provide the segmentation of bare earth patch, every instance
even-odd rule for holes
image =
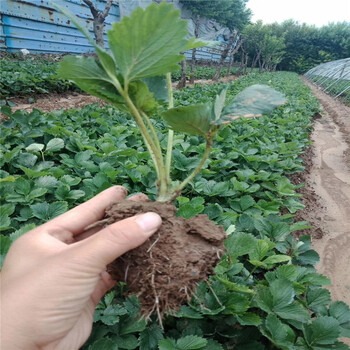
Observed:
[[[310,83],[305,81],[307,85],[311,87],[314,93],[321,103],[323,110],[321,119],[316,119],[312,136],[314,155],[313,164],[307,178],[308,186],[312,187],[316,194],[321,198],[322,204],[325,208],[325,213],[320,213],[322,220],[322,228],[325,234],[320,240],[314,240],[314,248],[320,255],[321,261],[317,266],[317,270],[331,278],[332,284],[330,288],[333,300],[341,300],[350,305],[350,108],[335,100]]]
[[[20,110],[24,110],[28,112],[32,112],[33,108],[39,109],[45,112],[50,112],[56,110],[64,109],[66,110],[74,108],[81,108],[89,104],[96,103],[103,105],[105,103],[98,98],[90,95],[74,92],[69,91],[64,93],[53,93],[42,95],[36,95],[34,103],[28,103],[28,97],[23,98],[19,97],[10,100],[16,104],[16,107],[12,107],[12,111]]]

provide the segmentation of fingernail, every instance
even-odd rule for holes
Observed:
[[[161,217],[157,214],[153,212],[150,212],[137,216],[135,220],[137,223],[141,228],[145,234],[149,236],[153,234],[159,227],[161,225],[162,221]]]

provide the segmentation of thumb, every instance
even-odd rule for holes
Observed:
[[[103,268],[110,263],[128,251],[134,249],[142,244],[153,234],[157,231],[161,224],[162,220],[158,214],[151,212],[131,217],[108,226],[92,236],[80,242],[82,244],[79,248],[79,257],[88,259],[91,262],[97,267]]]

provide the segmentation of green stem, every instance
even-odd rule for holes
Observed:
[[[196,168],[180,185],[176,187],[175,191],[176,191],[175,195],[176,195],[193,179],[200,171],[204,165],[209,156],[212,144],[212,138],[211,138],[207,140],[205,152],[204,153],[202,159],[199,164]]]
[[[258,267],[256,266],[255,266],[250,273],[246,278],[245,281],[247,281],[252,275]]]
[[[153,137],[153,142],[154,140],[155,146],[156,146],[159,153],[162,154],[162,152],[158,137],[157,136],[156,132],[152,123],[147,115],[143,112],[141,113],[142,117],[146,120],[147,125],[150,130]]]
[[[144,140],[154,162],[158,177],[159,195],[165,195],[167,192],[167,187],[165,171],[163,160],[161,152],[154,143],[152,138],[145,125],[139,112],[128,95],[123,92],[123,96],[129,108],[133,115],[135,120],[139,127]]]
[[[167,150],[166,155],[166,160],[165,169],[167,180],[168,185],[172,184],[171,183],[170,171],[171,169],[172,151],[173,145],[174,131],[170,129],[168,132]],[[167,73],[166,75],[169,103],[169,109],[173,108],[174,106],[174,101],[173,97],[172,88],[171,73]]]

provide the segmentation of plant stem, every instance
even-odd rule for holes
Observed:
[[[165,169],[167,180],[168,185],[172,184],[171,183],[170,171],[171,167],[172,152],[173,144],[174,131],[170,129],[168,132],[167,150],[166,154],[166,158]],[[172,89],[171,73],[167,73],[166,75],[169,103],[169,109],[173,108],[174,107],[174,103]]]
[[[202,159],[196,168],[180,185],[176,187],[175,191],[176,191],[175,195],[176,195],[193,179],[200,171],[204,165],[209,156],[212,144],[212,138],[208,139],[207,139],[205,152],[204,153]]]
[[[146,120],[147,125],[150,130],[153,137],[153,142],[154,140],[155,145],[157,148],[159,153],[162,154],[162,152],[158,137],[157,136],[156,132],[152,123],[147,115],[143,112],[141,113],[142,117]]]
[[[149,151],[154,162],[158,177],[159,195],[165,195],[167,192],[167,187],[165,171],[162,154],[160,149],[158,149],[153,140],[145,125],[139,112],[128,95],[128,94],[123,92],[123,96],[129,108],[133,115],[135,120],[139,127],[145,143]]]

